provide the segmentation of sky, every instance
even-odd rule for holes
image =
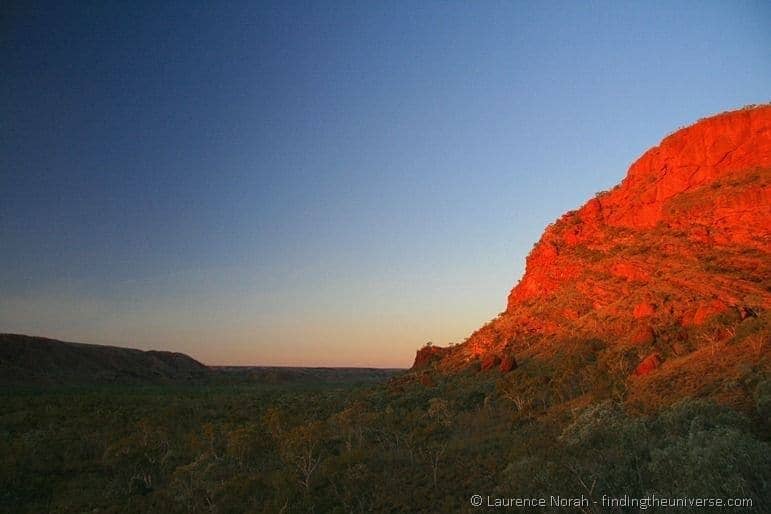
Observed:
[[[460,342],[505,308],[507,293],[523,274],[525,258],[547,224],[623,178],[630,163],[666,135],[711,114],[771,100],[771,4],[767,2],[454,2],[115,2],[56,2],[6,4],[0,27],[0,330],[81,342],[180,351],[209,364],[407,367],[422,344]]]

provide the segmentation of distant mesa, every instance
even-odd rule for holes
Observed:
[[[143,351],[135,349],[68,342],[45,338],[14,334],[0,334],[0,386],[37,387],[95,385],[177,385],[205,383],[210,384],[284,384],[295,383],[324,385],[377,383],[385,381],[404,370],[394,369],[337,367],[222,366],[206,366],[186,354],[164,351]]]
[[[165,351],[143,351],[135,349],[67,342],[44,338],[13,334],[0,334],[0,384],[5,386],[12,385],[111,384],[154,383],[158,384],[199,380],[208,377],[211,369],[185,354]]]
[[[768,337],[766,321],[750,321],[759,317],[766,320],[771,298],[771,105],[761,105],[716,115],[669,135],[632,164],[622,182],[609,191],[599,193],[580,208],[566,213],[547,228],[528,256],[524,275],[510,292],[505,311],[472,334],[464,343],[450,348],[434,347],[417,352],[415,368],[430,366],[439,371],[494,368],[509,350],[520,364],[532,357],[553,354],[572,341],[597,341],[604,347],[617,347],[619,355],[637,355],[629,371],[650,381],[673,359],[682,358],[684,363],[667,369],[687,374],[696,369],[697,358],[686,362],[685,355],[695,350],[684,341],[699,338],[725,342],[744,324],[754,322],[763,337]]]

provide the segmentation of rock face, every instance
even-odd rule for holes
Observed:
[[[661,363],[661,360],[659,354],[653,353],[644,358],[640,363],[635,369],[634,374],[636,376],[644,376],[649,374],[659,367]]]
[[[429,367],[433,363],[440,361],[447,352],[447,349],[435,346],[425,346],[417,351],[412,369],[421,369]]]
[[[527,259],[525,275],[510,293],[505,312],[475,332],[465,343],[446,351],[439,366],[450,370],[476,359],[484,363],[486,355],[502,355],[503,349],[512,349],[516,355],[539,352],[539,341],[553,343],[569,338],[584,337],[644,346],[654,344],[659,333],[670,334],[678,327],[699,328],[717,317],[765,311],[771,306],[771,236],[771,105],[764,105],[716,115],[674,133],[636,160],[620,185],[593,198],[577,210],[568,212],[547,228]]]
[[[633,316],[638,319],[648,317],[653,315],[655,311],[655,306],[649,303],[639,303],[635,308],[633,312]]]
[[[491,370],[501,365],[501,359],[498,355],[490,353],[484,356],[481,363],[481,370],[485,371],[487,370]]]
[[[517,363],[513,355],[507,353],[502,359],[499,368],[502,373],[507,373],[517,368]]]
[[[625,179],[614,189],[591,200],[578,210],[568,213],[548,229],[527,260],[527,273],[509,295],[508,310],[513,309],[525,299],[546,296],[568,281],[580,275],[580,260],[563,258],[569,248],[597,248],[615,229],[650,230],[660,223],[673,232],[684,231],[687,238],[694,243],[721,244],[735,243],[768,251],[768,240],[760,237],[771,213],[771,190],[768,186],[771,155],[771,106],[728,113],[701,121],[664,139],[659,146],[649,150],[631,166]],[[620,261],[613,264],[611,273],[630,282],[648,283],[652,270],[641,263]],[[617,231],[633,236],[635,232]]]

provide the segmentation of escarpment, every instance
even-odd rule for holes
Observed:
[[[527,258],[525,274],[510,292],[505,312],[473,333],[462,345],[431,352],[437,369],[449,371],[470,367],[495,369],[490,363],[510,354],[516,363],[535,356],[552,354],[577,341],[596,341],[603,347],[633,355],[629,376],[638,364],[647,363],[637,375],[647,379],[666,369],[669,361],[684,359],[700,349],[703,341],[740,347],[746,336],[766,341],[769,337],[767,315],[771,302],[771,243],[768,236],[771,217],[771,110],[770,104],[720,114],[673,133],[634,162],[622,182],[611,190],[597,195],[578,209],[568,212],[547,228]],[[764,351],[760,359],[767,364]]]

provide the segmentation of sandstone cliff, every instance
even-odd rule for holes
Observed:
[[[699,345],[693,341],[711,339],[721,344],[735,337],[744,319],[754,319],[753,337],[762,351],[769,336],[765,314],[771,304],[771,259],[769,233],[771,216],[771,106],[764,105],[718,115],[700,121],[665,138],[659,145],[647,151],[631,166],[624,181],[610,191],[601,193],[577,210],[569,212],[547,228],[528,257],[525,274],[509,295],[506,311],[471,335],[465,343],[445,351],[437,367],[445,370],[479,367],[494,354],[502,359],[511,354],[519,360],[555,351],[567,342],[595,340],[619,349],[633,350],[635,363],[648,362],[636,374],[648,375],[694,353]]]

